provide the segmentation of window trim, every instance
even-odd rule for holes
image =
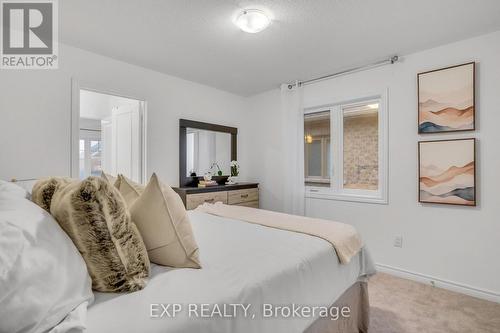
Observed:
[[[331,142],[331,134],[330,137],[322,136],[321,135],[320,139],[315,139],[316,141],[320,141],[321,157],[321,176],[314,176],[308,175],[309,164],[304,163],[304,168],[306,176],[305,177],[305,181],[307,182],[326,183],[330,183],[331,181],[329,177],[326,177],[331,175],[327,167],[329,163],[326,160],[323,153],[327,151],[328,144],[327,141],[330,140]],[[310,151],[306,149],[304,149],[304,156],[305,160],[308,160]],[[305,144],[304,148],[308,147]]]
[[[387,99],[388,93],[386,88],[383,92],[372,94],[368,94],[359,98],[353,98],[333,103],[304,109],[304,115],[324,111],[330,111],[331,142],[330,147],[330,176],[331,182],[330,187],[324,187],[305,185],[305,197],[310,198],[357,202],[362,202],[380,204],[388,204],[388,106]],[[342,109],[348,106],[353,106],[357,104],[365,104],[372,102],[379,102],[378,119],[378,124],[379,128],[378,135],[378,154],[379,158],[378,169],[378,190],[369,190],[347,189],[343,189],[343,114]]]

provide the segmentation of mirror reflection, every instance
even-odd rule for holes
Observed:
[[[224,175],[230,175],[231,149],[231,134],[229,133],[211,131],[193,128],[186,128],[186,166],[187,176],[202,176],[209,172],[213,175],[218,175],[220,171]]]

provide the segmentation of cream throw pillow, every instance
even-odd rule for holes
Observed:
[[[120,174],[119,173],[117,181],[115,185],[118,189],[122,195],[126,202],[128,207],[131,207],[134,202],[138,199],[144,190],[145,187],[143,185],[136,183],[131,180]]]
[[[110,184],[115,186],[116,187],[117,187],[118,177],[115,177],[110,174],[106,173],[103,171],[101,171],[101,177],[108,181]]]
[[[173,191],[171,187],[160,183],[156,174],[153,174],[148,184],[145,188],[143,192],[130,208],[132,220],[137,226],[146,246],[150,260],[157,264],[173,267],[200,268],[200,264],[198,247],[194,237],[189,219],[181,199],[177,193]]]

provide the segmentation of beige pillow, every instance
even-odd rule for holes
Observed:
[[[160,183],[156,175],[157,174],[153,174],[148,184],[145,188],[143,192],[130,208],[131,217],[136,224],[145,242],[149,257],[152,262],[162,265],[176,267],[200,268],[200,263],[198,251],[198,247],[194,238],[190,222],[184,206],[180,197],[168,186]]]
[[[37,181],[34,185],[32,189],[32,193],[31,200],[36,204],[50,213],[50,207],[52,200],[53,196],[57,189],[63,187],[72,182],[77,181],[67,177],[51,177],[49,178],[41,179]]]
[[[118,177],[115,177],[110,174],[106,173],[103,171],[101,171],[101,177],[116,187],[117,187],[118,181]]]
[[[119,173],[117,182],[115,186],[117,187],[127,203],[128,207],[131,207],[133,203],[137,200],[144,190],[144,186],[138,183],[136,183],[131,180],[120,174]]]
[[[149,275],[150,265],[146,249],[142,239],[134,223],[132,223],[124,201],[118,190],[107,181],[100,177],[90,177],[80,182],[73,182],[57,190],[53,196],[50,211],[60,225],[73,241],[85,260],[92,282],[93,289],[103,292],[137,291],[143,288],[146,284],[146,279]]]

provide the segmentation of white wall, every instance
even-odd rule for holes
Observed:
[[[81,126],[79,126],[81,130],[97,130],[97,131],[101,130],[101,121],[97,119],[81,118],[80,117],[79,125]]]
[[[248,173],[249,179],[260,182],[260,204],[261,208],[275,210],[282,210],[283,204],[283,182],[286,181],[282,178],[283,172],[283,151],[282,142],[283,132],[281,110],[281,98],[280,91],[276,89],[253,97],[249,99],[249,110],[246,122],[252,129],[252,145],[248,149],[245,155],[248,159]]]
[[[231,149],[231,134],[227,133],[217,132],[215,134],[215,157],[214,159],[218,164],[220,168],[224,175],[230,175]],[[242,154],[246,154],[243,150]]]
[[[238,143],[242,152],[249,133],[240,121],[246,108],[246,99],[226,92],[128,64],[72,47],[60,44],[60,70],[2,70],[0,74],[0,179],[41,177],[52,175],[70,175],[70,165],[71,78],[76,78],[87,87],[113,92],[147,101],[148,119],[148,130],[147,173],[157,172],[161,179],[173,185],[178,185],[178,132],[179,118],[184,118],[208,122],[218,123],[239,128]],[[245,166],[245,160],[243,155],[239,160]]]
[[[305,108],[365,95],[370,92],[388,89],[389,117],[389,204],[385,205],[310,199],[306,200],[306,215],[340,221],[352,224],[360,231],[374,258],[377,263],[438,278],[485,291],[500,299],[500,172],[500,32],[405,56],[401,63],[337,78],[305,87],[304,98]],[[417,141],[436,138],[474,137],[478,137],[478,206],[474,208],[438,205],[422,205],[417,202]],[[477,61],[477,131],[472,133],[418,136],[417,131],[416,73],[469,61]],[[249,157],[252,179],[261,181],[262,205],[266,208],[280,210],[283,184],[281,173],[280,124],[280,94],[277,89],[253,97],[250,102],[252,125],[256,134],[253,138],[253,148]],[[403,235],[403,248],[392,247],[395,235]]]
[[[214,133],[209,131],[202,130],[197,132],[198,144],[197,150],[198,150],[197,162],[198,166],[197,175],[202,176],[207,172],[211,171],[211,166],[215,159],[215,137]]]
[[[125,98],[123,97],[100,93],[92,91],[82,89],[80,92],[80,117],[88,118],[93,119],[104,119],[110,117],[112,113],[112,109],[115,108],[125,107],[131,105],[137,105],[138,101],[134,99]]]

